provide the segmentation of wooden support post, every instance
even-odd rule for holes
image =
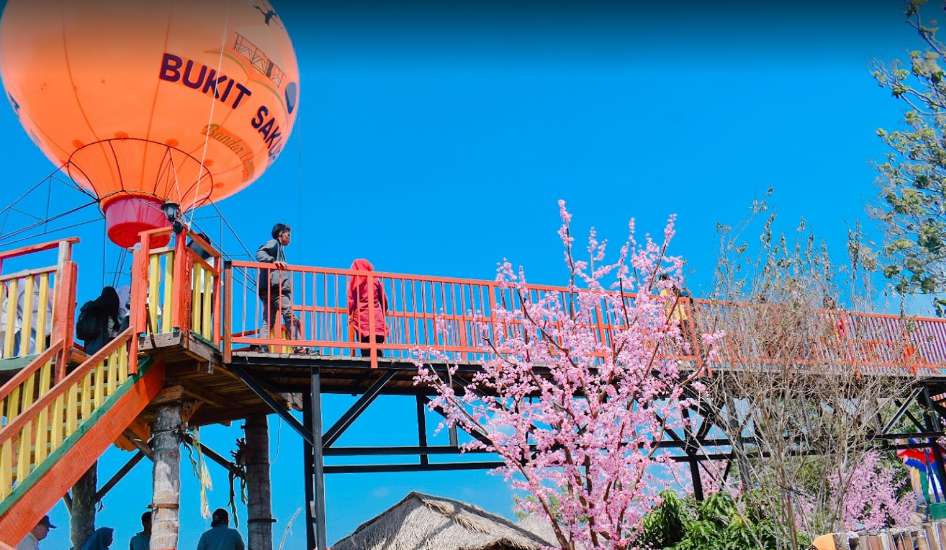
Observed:
[[[86,539],[92,534],[95,528],[95,511],[97,483],[97,461],[82,476],[72,488],[72,504],[70,508],[70,529],[72,548],[81,548]]]
[[[268,456],[269,450],[267,415],[255,415],[247,418],[244,426],[246,442],[245,453],[247,491],[248,537],[248,548],[255,550],[273,550],[272,526],[275,521],[272,517],[271,504],[270,467]]]
[[[159,407],[152,428],[152,447],[154,454],[152,512],[152,527],[150,546],[151,550],[174,550],[178,547],[180,480],[180,450],[181,408],[180,403],[170,403]]]

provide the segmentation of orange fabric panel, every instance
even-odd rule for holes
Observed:
[[[218,200],[237,192],[259,177],[278,155],[289,136],[298,110],[299,78],[296,56],[282,20],[266,0],[171,0],[164,2],[136,0],[9,0],[0,23],[0,72],[7,95],[25,130],[53,163],[64,166],[73,179],[102,198],[122,193],[147,195],[177,203],[186,210],[209,199]]]

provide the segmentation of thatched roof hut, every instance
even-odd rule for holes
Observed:
[[[350,535],[332,545],[332,550],[537,550],[550,546],[549,542],[503,518],[466,503],[450,499],[411,492],[403,500],[376,517],[360,526]]]

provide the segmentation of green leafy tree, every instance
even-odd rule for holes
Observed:
[[[767,519],[760,504],[761,493],[750,493],[742,496],[739,503],[727,493],[714,493],[700,503],[691,498],[682,498],[670,491],[662,493],[662,503],[646,516],[643,523],[643,535],[639,543],[642,548],[685,550],[742,550],[752,548],[777,549],[777,527],[771,519]]]
[[[906,109],[903,128],[891,131],[879,129],[878,134],[891,149],[884,162],[878,164],[882,203],[872,211],[886,226],[884,273],[900,294],[933,294],[946,291],[946,81],[941,63],[946,50],[946,45],[938,39],[935,21],[927,21],[922,14],[923,0],[908,0],[906,12],[907,21],[917,32],[924,47],[911,52],[908,61],[896,60],[888,64],[876,63],[873,74],[877,82],[903,104]],[[940,317],[946,310],[946,300],[934,298],[933,303]]]

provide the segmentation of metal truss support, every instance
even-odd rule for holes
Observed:
[[[244,471],[235,464],[231,462],[215,451],[201,443],[200,442],[199,447],[202,454],[225,469],[230,473],[239,478],[244,478]],[[192,446],[195,444],[195,440],[189,435],[184,435],[183,440],[188,444]]]
[[[311,446],[314,442],[312,433],[301,423],[294,417],[286,406],[273,396],[273,392],[268,389],[259,381],[240,366],[231,363],[228,368],[241,379],[248,388],[252,391],[272,410],[276,413]]]
[[[425,407],[428,398],[422,395],[416,395],[416,402],[417,427],[418,435],[418,446],[422,448],[427,448],[426,422]],[[419,465],[428,465],[429,463],[428,454],[424,453],[419,454]]]
[[[94,500],[96,504],[100,502],[109,491],[146,456],[143,452],[139,451],[124,464],[95,494]]]
[[[684,423],[685,444],[683,448],[686,455],[689,466],[694,494],[694,496],[698,502],[704,500],[704,493],[700,468],[701,461],[699,457],[700,452],[698,442],[692,431],[692,418],[689,407],[681,407],[681,418]],[[709,423],[709,418],[704,417],[703,424]]]
[[[924,386],[919,400],[923,407],[923,413],[927,431],[942,433],[943,427],[942,420],[937,412],[933,401],[930,395],[928,386]],[[941,484],[946,482],[946,467],[943,462],[943,454],[939,445],[936,441],[935,437],[930,437],[927,441],[935,459],[935,467]]]
[[[322,448],[330,448],[335,442],[354,421],[374,400],[381,392],[387,383],[398,373],[392,369],[387,371],[365,391],[362,395],[325,433],[322,437]]]
[[[309,436],[305,439],[303,451],[305,471],[306,525],[308,548],[319,550],[327,550],[326,523],[324,488],[322,421],[321,396],[321,383],[319,369],[312,369],[310,380],[310,390],[308,398],[304,400],[303,417],[303,424]]]
[[[903,402],[895,401],[899,408],[886,424],[883,424],[881,428],[881,434],[886,434],[892,430],[908,411],[908,409],[912,402],[918,397],[922,390],[922,388],[915,388]],[[879,407],[878,409],[878,415],[880,414]]]

